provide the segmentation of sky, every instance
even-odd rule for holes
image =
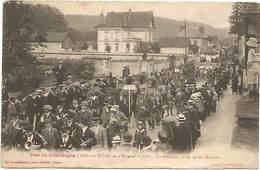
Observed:
[[[154,15],[158,17],[163,17],[178,20],[184,20],[185,18],[189,21],[194,21],[199,22],[213,26],[218,28],[225,27],[229,27],[228,19],[231,13],[232,7],[232,2],[157,2],[152,1],[148,2],[111,2],[102,1],[104,2],[88,1],[78,1],[46,0],[44,1],[35,1],[37,2],[26,1],[29,3],[34,3],[47,4],[54,7],[58,8],[64,15],[72,14],[81,15],[99,15],[103,10],[104,14],[111,11],[117,12],[128,11],[131,7],[132,12],[137,11],[153,11]]]

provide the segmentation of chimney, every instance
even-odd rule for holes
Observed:
[[[200,26],[199,28],[199,32],[202,37],[204,34],[204,26]]]
[[[103,10],[100,15],[100,24],[104,24],[105,22],[105,18],[103,12]]]
[[[128,16],[128,20],[132,19],[131,18],[132,12],[130,7],[129,9]]]

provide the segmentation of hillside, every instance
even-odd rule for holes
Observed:
[[[77,30],[80,30],[86,32],[93,31],[95,30],[95,26],[99,23],[99,16],[83,15],[65,15],[65,18],[68,23],[68,26]],[[181,21],[170,19],[159,17],[155,17],[156,29],[155,34],[155,38],[158,39],[162,37],[168,36],[172,37],[176,36],[180,29],[180,26],[184,24],[184,21]],[[187,21],[187,26],[204,26],[206,35],[216,35],[219,37],[224,37],[222,38],[228,37],[228,28],[217,28],[201,23],[189,21]]]

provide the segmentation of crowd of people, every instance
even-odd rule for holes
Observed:
[[[46,88],[40,88],[30,92],[27,96],[9,97],[7,87],[3,84],[2,95],[2,147],[8,149],[15,148],[19,150],[48,149],[46,150],[116,150],[180,152],[188,152],[193,150],[199,137],[201,137],[200,126],[212,112],[216,112],[217,104],[230,79],[230,69],[226,60],[220,60],[218,67],[209,71],[205,83],[199,88],[194,77],[197,67],[188,67],[184,65],[177,72],[167,69],[152,73],[148,76],[139,75],[131,76],[129,66],[124,67],[123,73],[120,78],[113,76],[111,72],[103,78],[99,78],[89,82],[83,80],[77,81],[73,81],[71,76],[66,77],[64,73],[65,69],[62,66],[62,62],[54,69],[57,79],[57,86]],[[136,89],[129,93],[123,89],[124,85],[134,85]],[[156,138],[152,139],[149,132],[156,128],[160,128]],[[131,121],[135,126],[135,132],[131,133],[128,128]],[[184,71],[185,67],[193,69]]]

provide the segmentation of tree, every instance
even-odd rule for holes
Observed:
[[[16,80],[18,80],[14,82],[19,86],[20,90],[24,90],[30,88],[31,82],[36,78],[40,81],[42,73],[41,68],[38,64],[36,58],[38,56],[30,52],[39,45],[42,46],[45,40],[46,32],[51,30],[55,30],[60,28],[60,26],[65,26],[64,21],[59,21],[62,17],[58,11],[57,13],[57,9],[53,9],[48,6],[36,5],[25,4],[21,2],[12,1],[8,1],[4,3],[3,10],[3,76],[10,75]]]
[[[83,43],[81,49],[83,50],[87,50],[89,46],[88,47],[88,42],[87,44],[86,40],[83,40]]]
[[[159,53],[160,51],[159,43],[157,42],[139,42],[137,45],[136,47],[135,45],[134,52],[139,53]]]
[[[243,35],[244,33],[244,29],[243,29],[245,24],[244,19],[241,13],[242,8],[243,4],[243,2],[237,2],[232,5],[232,13],[230,17],[229,16],[230,28],[229,33],[232,34]]]
[[[33,13],[34,19],[34,23],[40,30],[38,31],[44,31],[44,32],[48,31],[52,31],[63,32],[67,31],[67,25],[68,25],[64,17],[64,16],[57,8],[46,5],[36,4],[38,5],[31,5],[31,12]]]

